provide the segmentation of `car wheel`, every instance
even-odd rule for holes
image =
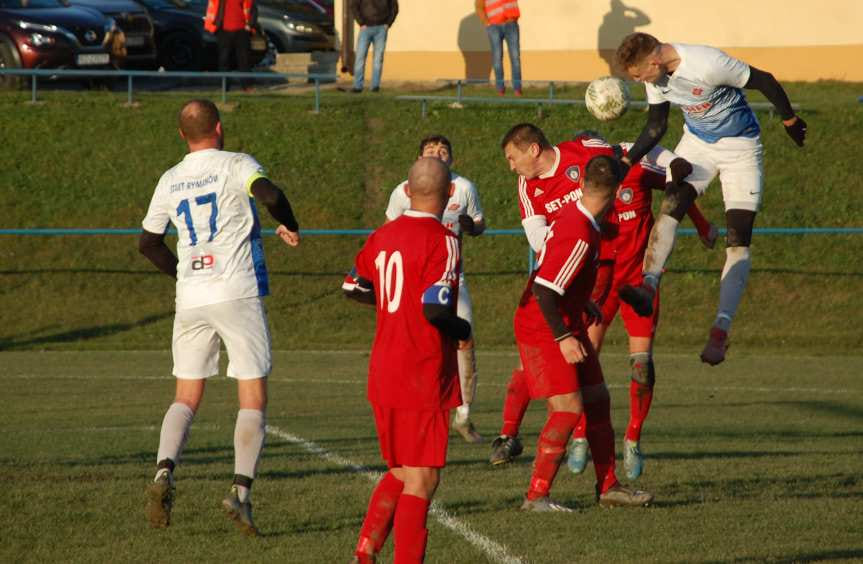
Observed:
[[[0,69],[11,69],[20,68],[20,64],[12,51],[13,47],[4,42],[0,42]],[[23,77],[10,75],[0,75],[0,89],[18,89],[22,87],[23,83]]]
[[[174,33],[167,36],[161,43],[159,49],[159,61],[161,66],[168,70],[191,71],[201,70],[201,52],[202,50],[200,38],[188,33]]]

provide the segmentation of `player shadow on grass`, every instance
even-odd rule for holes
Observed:
[[[834,560],[849,560],[863,558],[863,549],[826,549],[818,552],[797,553],[785,556],[770,556],[769,560],[778,564],[786,564],[804,562]],[[761,554],[760,556],[742,557],[738,557],[731,560],[708,560],[705,564],[711,564],[723,562],[743,563],[750,562],[763,562],[767,559]]]
[[[25,348],[37,345],[42,345],[58,343],[65,343],[107,337],[149,325],[173,317],[174,312],[170,311],[145,317],[137,321],[122,323],[117,323],[78,328],[49,335],[22,340],[15,340],[15,336],[0,339],[0,351],[13,350],[17,348]],[[31,332],[30,334],[44,331],[44,328],[38,331]]]

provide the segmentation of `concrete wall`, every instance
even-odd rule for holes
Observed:
[[[824,79],[863,81],[863,0],[825,0],[817,3],[794,0],[721,0],[710,4],[679,0],[547,0],[520,0],[521,16],[520,23],[523,79],[528,80],[587,80],[609,73],[611,57],[621,39],[633,31],[646,31],[665,41],[706,44],[719,47],[753,65],[770,71],[780,79],[810,81]],[[473,11],[473,0],[400,0],[400,14],[389,34],[384,70],[384,80],[432,80],[440,78],[484,78],[492,74],[487,34]],[[336,0],[337,27],[341,6],[345,0]]]

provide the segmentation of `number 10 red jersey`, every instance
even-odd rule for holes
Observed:
[[[368,398],[372,404],[400,409],[429,410],[451,409],[461,403],[456,354],[457,343],[444,335],[427,320],[423,313],[423,294],[432,286],[440,287],[439,293],[452,295],[450,302],[454,309],[461,267],[458,238],[432,214],[408,210],[399,218],[382,226],[371,234],[356,259],[357,275],[373,283],[376,300],[377,318],[376,331],[369,365]]]

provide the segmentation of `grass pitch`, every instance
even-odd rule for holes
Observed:
[[[174,523],[168,530],[149,530],[144,515],[144,489],[153,472],[161,418],[173,395],[168,352],[21,352],[0,353],[0,381],[6,406],[0,417],[0,475],[4,486],[0,514],[4,527],[0,561],[149,562],[161,561],[346,562],[350,557],[372,485],[367,473],[382,471],[370,410],[364,398],[366,352],[277,352],[270,387],[269,434],[253,496],[256,520],[264,535],[258,539],[243,538],[218,508],[233,473],[232,434],[236,407],[234,383],[222,377],[211,379],[179,470]],[[714,369],[699,364],[696,354],[657,353],[658,392],[642,438],[648,466],[637,486],[656,492],[655,506],[641,510],[601,510],[593,501],[593,468],[580,477],[562,470],[552,492],[557,499],[578,509],[571,515],[525,515],[516,510],[528,482],[536,438],[544,418],[544,407],[533,403],[523,426],[526,451],[513,465],[494,469],[487,464],[488,444],[472,447],[451,436],[449,460],[437,498],[442,512],[430,518],[429,563],[639,561],[681,562],[852,560],[863,558],[861,539],[863,385],[858,378],[861,357],[763,356],[732,349],[726,363]],[[504,386],[516,358],[511,352],[479,355],[480,389],[473,416],[481,432],[490,438],[499,427]],[[628,415],[626,358],[610,346],[602,360],[611,389],[618,446]],[[391,542],[381,560],[392,561]]]

